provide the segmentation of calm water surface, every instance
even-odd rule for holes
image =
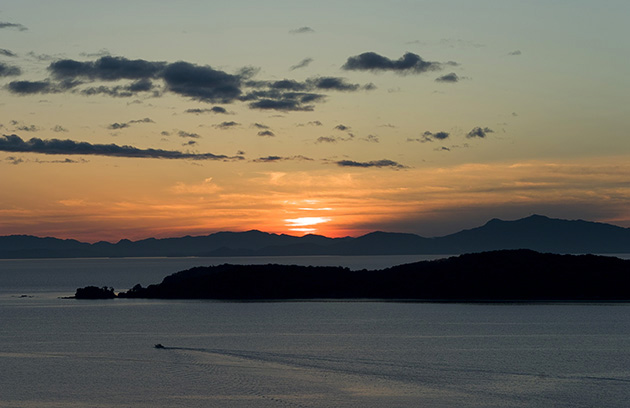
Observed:
[[[77,287],[92,284],[129,288],[136,283],[158,283],[165,275],[190,266],[209,263],[195,259],[122,259],[114,260],[58,260],[0,261],[0,407],[439,407],[627,407],[630,400],[630,304],[455,304],[348,302],[238,303],[203,301],[175,301],[118,299],[106,301],[80,301],[57,298],[72,294]],[[402,263],[393,257],[345,258],[345,265],[356,269],[393,264]],[[318,260],[324,264],[342,264],[339,259]],[[153,349],[154,343],[163,343],[167,349]]]

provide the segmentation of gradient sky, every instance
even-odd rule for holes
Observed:
[[[630,227],[630,24],[630,2],[613,0],[497,1],[228,1],[7,1],[0,8],[0,235],[27,234],[94,241],[206,234],[222,230],[242,231],[252,229],[296,235],[315,233],[331,236],[359,235],[374,230],[409,232],[436,237],[483,224],[491,218],[516,219],[536,213],[559,218],[599,221]]]

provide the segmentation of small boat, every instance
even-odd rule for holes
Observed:
[[[158,343],[154,345],[154,348],[159,349],[164,349],[165,347],[160,343]]]

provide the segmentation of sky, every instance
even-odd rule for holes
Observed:
[[[374,1],[148,1],[6,0],[0,6],[0,235],[25,234],[94,241],[209,234],[218,231],[257,230],[294,235],[358,236],[376,230],[440,236],[481,225],[493,218],[516,219],[535,214],[567,219],[583,219],[630,227],[630,24],[630,2],[617,0],[589,1],[582,0]]]

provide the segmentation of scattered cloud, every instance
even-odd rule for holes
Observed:
[[[225,121],[221,123],[213,126],[220,129],[229,129],[239,125],[241,124],[234,121]]]
[[[352,84],[347,82],[344,78],[334,77],[321,77],[319,78],[312,78],[307,80],[307,84],[311,84],[313,88],[323,90],[351,91],[356,91],[362,87],[358,84]]]
[[[14,134],[9,135],[4,135],[0,137],[0,151],[10,152],[31,153],[37,153],[54,155],[58,154],[69,155],[93,155],[113,157],[138,158],[173,159],[204,160],[220,160],[224,161],[243,160],[243,156],[235,156],[231,157],[223,155],[215,155],[211,153],[187,153],[179,151],[173,151],[158,149],[142,149],[131,146],[121,146],[114,144],[92,144],[88,142],[79,142],[67,139],[66,140],[54,139],[45,140],[38,138],[32,138],[26,141]]]
[[[0,77],[17,76],[21,75],[22,71],[19,67],[10,65],[0,62]]]
[[[394,161],[386,159],[381,160],[365,162],[361,162],[346,160],[337,161],[336,164],[341,167],[350,167],[369,168],[374,167],[379,168],[388,167],[396,169],[402,169],[407,167]]]
[[[466,137],[469,138],[484,138],[486,137],[488,133],[492,133],[495,132],[491,129],[487,127],[483,128],[479,127],[474,127],[471,131],[467,133]]]
[[[195,133],[191,133],[183,131],[179,131],[178,134],[179,137],[184,138],[193,138],[197,139],[201,137],[199,134]]]
[[[5,158],[5,161],[12,165],[18,165],[25,162],[24,161],[22,158],[11,156]]]
[[[270,129],[269,126],[259,123],[254,123],[252,126],[259,129]]]
[[[68,158],[67,158],[63,160],[41,160],[37,159],[33,162],[40,164],[52,163],[61,164],[72,164],[87,163],[90,161],[83,159],[75,160]]]
[[[290,30],[289,33],[292,34],[304,34],[313,33],[316,31],[312,28],[307,26],[304,26],[302,27]]]
[[[205,113],[226,114],[228,113],[226,109],[220,106],[214,106],[211,108],[203,108],[205,109],[200,108],[188,109],[184,112],[186,113],[201,114]]]
[[[313,62],[313,59],[311,58],[306,58],[304,59],[295,65],[292,66],[288,69],[291,71],[298,69],[305,68]]]
[[[509,52],[508,55],[513,56],[517,56],[522,55],[522,52],[519,50],[514,50],[516,51]]]
[[[30,132],[36,132],[40,129],[37,126],[33,125],[18,125],[20,126],[16,126],[16,130]]]
[[[440,70],[444,64],[436,62],[426,61],[416,54],[409,52],[405,53],[402,57],[397,60],[393,60],[373,52],[367,52],[359,55],[348,58],[342,69],[347,70],[372,71],[374,72],[385,71],[391,71],[403,74],[416,74],[430,71]]]
[[[60,125],[56,125],[50,129],[54,132],[68,132],[68,129],[65,128]]]
[[[332,136],[322,136],[318,138],[317,137],[316,143],[335,143],[339,141],[344,139]]]
[[[257,101],[253,102],[248,105],[253,109],[268,110],[291,111],[314,111],[314,105],[304,105],[301,101],[294,99],[288,98],[286,99],[277,100],[273,99],[261,99]]]
[[[421,143],[432,142],[435,140],[444,140],[446,139],[451,135],[447,132],[441,131],[434,133],[433,133],[429,131],[425,131],[420,138],[409,138],[408,137],[407,142],[419,142]]]
[[[25,31],[29,29],[22,24],[5,22],[0,22],[0,29],[15,29],[19,31]]]
[[[142,118],[144,119],[135,120],[131,120],[127,122],[110,124],[107,129],[116,130],[122,129],[130,127],[132,124],[143,123],[155,123],[152,119],[148,118]]]
[[[131,97],[141,93],[151,92],[152,97],[159,97],[169,92],[198,101],[209,103],[222,103],[247,102],[250,109],[289,111],[313,111],[315,103],[323,102],[326,98],[322,91],[352,92],[375,89],[375,84],[364,85],[352,83],[341,77],[314,77],[301,81],[286,79],[273,81],[251,80],[260,70],[253,67],[245,67],[232,74],[206,66],[197,65],[183,61],[172,63],[134,59],[105,55],[93,61],[78,61],[71,59],[62,59],[51,62],[48,67],[50,78],[40,81],[15,81],[6,85],[10,92],[20,95],[69,92],[90,96],[99,95],[114,97]],[[185,113],[227,113],[224,107],[216,106],[208,109],[188,109]],[[310,59],[304,59],[301,64],[307,65]],[[104,83],[114,81],[120,82],[113,85]],[[5,72],[15,72],[6,68]],[[119,81],[131,81],[125,84]]]
[[[145,118],[137,120],[132,120],[127,123],[131,123],[129,124],[137,123],[155,123],[153,120],[147,117],[145,117]]]
[[[380,140],[378,136],[371,134],[364,138],[361,138],[360,140],[372,143],[380,143]]]
[[[277,156],[271,156],[261,157],[257,159],[251,160],[254,162],[265,163],[285,161],[313,161],[313,159],[311,158],[300,155],[296,155],[296,156],[287,157]]]
[[[10,57],[15,57],[18,55],[13,52],[7,49],[4,49],[0,48],[0,55]]]
[[[107,126],[109,127],[106,128],[113,130],[117,130],[127,128],[130,126],[128,123],[113,123]]]
[[[259,136],[270,137],[274,137],[275,135],[272,131],[268,130],[262,130],[264,131],[260,131],[256,134]]]
[[[459,82],[460,78],[456,73],[450,73],[439,77],[434,80],[437,82],[450,83],[454,83]]]
[[[342,124],[340,124],[336,126],[335,125],[334,129],[342,131],[346,131],[350,130],[350,127],[346,126]]]

